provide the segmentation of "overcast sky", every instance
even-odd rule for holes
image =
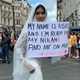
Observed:
[[[57,4],[57,0],[27,0],[31,6],[33,6],[37,3],[43,3],[46,7],[48,11],[48,20],[51,21],[56,21],[57,11],[57,6],[56,8]]]

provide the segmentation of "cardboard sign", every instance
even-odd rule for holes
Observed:
[[[28,56],[29,58],[44,57],[49,57],[62,56],[68,53],[68,39],[67,35],[69,26],[69,22],[55,22],[51,23],[53,22],[45,23],[40,23],[42,22],[35,23],[31,22],[33,23],[28,23],[27,26],[27,48]]]

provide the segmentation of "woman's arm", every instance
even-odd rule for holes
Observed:
[[[19,39],[15,45],[16,51],[18,53],[16,53],[18,57],[18,58],[23,64],[25,66],[30,70],[30,73],[34,68],[27,62],[26,61],[24,57],[24,54],[26,54],[27,48],[27,34],[25,34],[27,33],[23,34],[23,36]]]
[[[18,58],[21,61],[24,60],[23,54],[24,55],[24,46],[26,47],[27,46],[27,35],[25,34],[17,41],[17,43],[16,43],[15,48],[16,48],[16,54],[17,54]],[[26,50],[27,48],[25,48]],[[25,50],[25,52],[27,51]],[[26,45],[26,46],[25,45]]]

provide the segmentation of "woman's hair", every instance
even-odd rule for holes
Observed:
[[[70,34],[68,34],[68,38],[70,38]]]
[[[47,14],[46,11],[45,7],[41,4],[40,4],[36,7],[33,17],[34,18],[36,11],[40,8],[42,8],[45,14]]]
[[[17,35],[13,38],[16,40],[16,37],[20,37]]]
[[[7,34],[4,32],[2,32],[2,39],[4,39],[3,34],[8,38],[8,34]]]

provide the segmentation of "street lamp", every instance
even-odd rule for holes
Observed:
[[[12,0],[12,9],[13,17],[13,21],[14,33],[14,37],[15,35],[15,21],[14,16],[15,18],[14,11],[14,1]]]

